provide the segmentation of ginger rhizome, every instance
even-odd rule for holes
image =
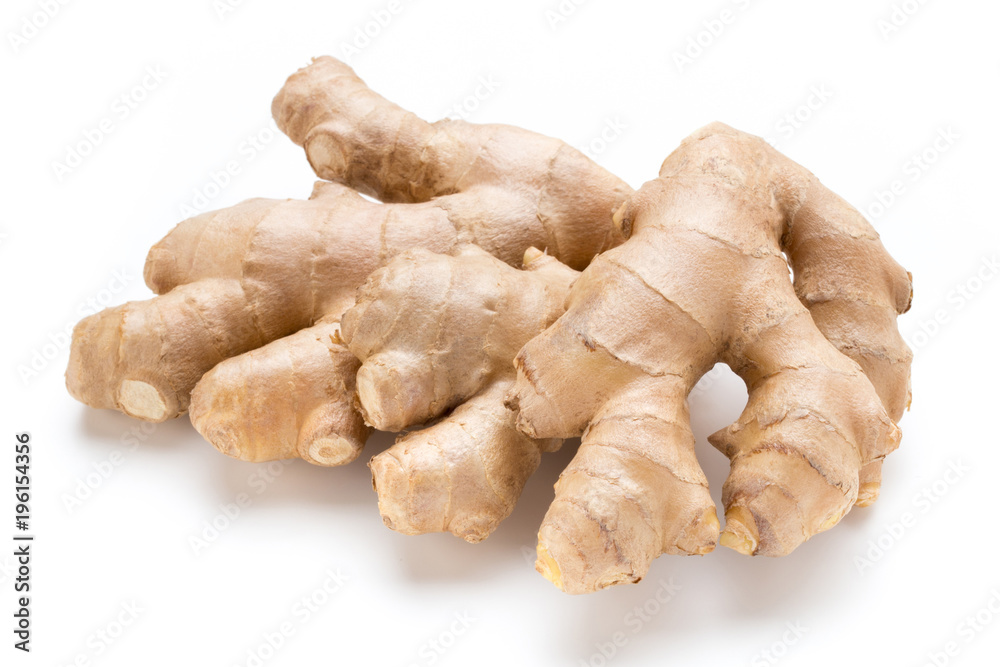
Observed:
[[[320,465],[338,465],[357,458],[372,427],[411,431],[370,462],[383,520],[401,533],[448,531],[474,542],[485,538],[509,512],[541,456],[568,437],[582,436],[581,447],[561,478],[539,534],[537,568],[565,592],[581,593],[641,578],[660,553],[705,554],[720,543],[747,554],[782,555],[839,521],[853,506],[872,503],[879,493],[882,459],[899,444],[898,421],[909,401],[910,354],[894,323],[912,299],[909,275],[888,255],[865,218],[805,170],[760,140],[717,123],[694,134],[664,162],[659,177],[636,192],[567,144],[517,128],[449,120],[427,123],[371,91],[347,65],[322,57],[290,77],[271,106],[279,127],[302,148],[319,178],[309,201],[256,199],[184,221],[150,251],[143,276],[156,297],[105,310],[77,324],[66,379],[71,394],[90,405],[157,422],[189,412],[196,429],[225,454],[252,461],[298,457]],[[695,457],[686,397],[700,377],[718,361],[728,364],[747,384],[749,401],[738,421],[709,438],[733,466],[723,490],[726,526],[722,532],[704,475]]]
[[[912,295],[909,276],[886,252],[874,230],[858,211],[821,185],[816,177],[757,138],[714,123],[689,138],[663,163],[659,178],[644,185],[614,217],[628,241],[598,257],[571,287],[566,313],[518,354],[515,396],[520,430],[536,438],[582,437],[581,447],[556,484],[556,494],[539,532],[537,569],[565,591],[577,594],[640,579],[659,553],[702,554],[715,548],[719,524],[704,476],[695,457],[685,396],[716,362],[725,362],[746,382],[750,399],[739,420],[709,438],[732,462],[723,491],[726,523],[720,542],[745,554],[785,555],[812,535],[834,526],[854,504],[870,504],[878,494],[882,459],[897,446],[901,434],[895,424],[908,402],[910,353],[896,329],[895,317],[908,309]]]
[[[538,466],[541,452],[558,446],[558,442],[534,440],[516,430],[516,414],[503,403],[516,378],[512,360],[523,344],[549,326],[562,313],[569,285],[579,274],[533,247],[525,253],[524,270],[516,270],[475,246],[463,246],[451,257],[420,250],[404,252],[384,268],[375,272],[359,293],[357,305],[344,315],[342,336],[350,350],[363,362],[357,376],[358,399],[367,422],[382,430],[399,431],[439,418],[433,425],[402,435],[394,446],[372,458],[370,465],[385,525],[407,534],[447,531],[475,543],[487,537],[512,510],[526,481]]]
[[[333,182],[318,183],[310,200],[253,200],[184,221],[150,251],[143,276],[157,297],[105,310],[80,322],[75,330],[66,380],[70,393],[93,407],[114,408],[141,419],[159,422],[189,411],[196,428],[222,452],[250,461],[297,457],[322,465],[344,464],[357,456],[370,430],[352,405],[358,363],[338,339],[339,321],[367,276],[402,251],[419,246],[442,253],[472,242],[516,266],[529,246],[541,247],[580,269],[595,255],[620,241],[610,216],[632,191],[627,185],[561,141],[505,125],[475,125],[453,119],[427,123],[371,91],[346,64],[325,56],[290,77],[274,100],[272,112],[280,128],[302,147],[318,175]],[[367,201],[358,192],[379,198],[384,204]]]

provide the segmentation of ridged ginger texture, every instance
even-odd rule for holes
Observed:
[[[321,465],[339,465],[357,457],[371,429],[354,407],[355,375],[360,365],[339,339],[340,320],[367,276],[401,252],[417,246],[444,253],[473,242],[505,262],[518,266],[527,248],[541,247],[577,269],[621,240],[611,222],[612,213],[631,192],[630,187],[563,142],[507,125],[475,125],[454,119],[427,123],[371,91],[350,67],[326,56],[291,76],[275,98],[272,111],[278,126],[303,149],[321,179],[308,201],[257,199],[185,220],[150,250],[143,277],[157,297],[108,309],[79,322],[74,333],[66,379],[70,394],[92,407],[115,409],[154,423],[189,412],[196,428],[221,451],[240,459],[258,461],[296,457]],[[384,203],[366,201],[361,192]]]
[[[538,441],[517,431],[516,414],[504,405],[516,377],[512,360],[522,345],[549,326],[563,311],[567,289],[578,273],[535,248],[526,251],[523,270],[516,270],[475,246],[464,246],[450,257],[421,249],[406,252],[373,274],[359,293],[358,303],[344,315],[342,336],[349,348],[362,362],[357,377],[359,403],[367,421],[382,430],[399,431],[436,419],[430,426],[406,433],[391,447],[373,458],[370,465],[383,519],[387,526],[407,534],[448,531],[473,543],[485,539],[512,510],[528,478],[537,469],[541,452],[558,447],[558,441]]]
[[[898,421],[909,400],[910,352],[896,329],[895,317],[910,307],[911,278],[886,252],[874,230],[858,211],[820,184],[816,177],[759,139],[716,123],[689,137],[663,164],[658,178],[644,185],[614,217],[627,242],[600,255],[571,287],[565,314],[519,352],[514,396],[521,432],[536,438],[582,437],[582,445],[556,485],[556,494],[539,531],[537,568],[566,592],[579,593],[640,579],[659,553],[704,554],[716,546],[719,524],[705,477],[696,461],[686,398],[698,379],[718,362],[724,362],[746,382],[750,398],[739,420],[709,438],[732,462],[723,490],[726,523],[720,542],[745,554],[785,555],[812,535],[836,525],[852,506],[871,503],[879,492],[882,459],[899,444]]]

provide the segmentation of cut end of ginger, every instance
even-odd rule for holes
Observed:
[[[535,566],[537,571],[561,590],[564,590],[561,570],[558,564],[549,552],[546,546],[540,541],[537,547],[537,558]]]
[[[755,555],[759,542],[756,523],[750,511],[744,507],[736,506],[729,509],[726,514],[726,529],[721,533],[720,541],[722,545],[745,555]]]
[[[143,420],[156,422],[164,420],[167,416],[167,408],[165,402],[157,389],[148,383],[136,380],[127,380],[120,383],[118,403],[126,414]]]

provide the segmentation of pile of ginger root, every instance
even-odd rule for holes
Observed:
[[[484,540],[509,515],[544,453],[556,451],[565,438],[583,438],[561,478],[538,534],[537,570],[567,593],[584,593],[641,579],[659,554],[709,554],[719,543],[747,555],[781,556],[879,496],[883,458],[900,444],[897,423],[909,403],[910,354],[895,324],[912,299],[911,278],[889,255],[864,217],[810,173],[758,138],[716,122],[695,132],[665,159],[658,176],[636,191],[566,143],[519,128],[449,120],[427,123],[371,91],[349,66],[324,56],[290,76],[271,106],[278,127],[303,150],[319,180],[308,200],[253,199],[183,221],[148,252],[143,278],[156,297],[107,309],[80,321],[74,331],[66,384],[74,398],[154,423],[188,414],[194,427],[220,452],[248,462],[300,458],[319,466],[339,466],[358,458],[373,428],[402,434],[369,462],[383,522],[403,534],[450,532],[472,543]],[[700,378],[721,361],[745,381],[750,398],[739,420],[708,438],[732,463],[722,494],[724,526],[695,453],[687,397]]]

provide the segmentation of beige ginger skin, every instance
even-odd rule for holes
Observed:
[[[357,376],[359,403],[367,422],[382,430],[399,431],[441,417],[430,426],[402,435],[393,446],[370,461],[381,514],[387,526],[407,534],[447,531],[475,543],[485,538],[510,514],[528,478],[538,466],[541,452],[558,447],[559,441],[538,441],[517,431],[516,414],[503,404],[516,378],[512,360],[522,345],[562,315],[570,283],[580,274],[533,247],[524,254],[524,270],[518,271],[475,246],[463,246],[452,256],[435,254],[423,249],[407,251],[373,274],[359,293],[357,305],[344,315],[342,335],[350,350],[363,362]]]
[[[117,409],[140,419],[159,422],[189,411],[195,427],[222,452],[251,462],[296,456],[321,465],[343,464],[357,457],[370,430],[352,404],[358,363],[338,339],[339,320],[367,275],[404,250],[419,246],[442,253],[473,242],[508,263],[518,264],[529,246],[543,247],[573,267],[582,268],[599,252],[621,241],[611,222],[611,215],[632,189],[563,142],[505,125],[475,125],[450,119],[429,124],[372,92],[348,65],[324,56],[290,77],[273,102],[273,114],[280,128],[304,150],[321,181],[308,201],[256,199],[184,221],[150,251],[143,276],[156,298],[112,308],[81,321],[75,329],[66,380],[71,395],[93,407]],[[358,192],[380,199],[384,204],[366,201]]]
[[[910,353],[896,329],[895,317],[908,309],[911,298],[910,276],[889,256],[863,215],[820,184],[816,177],[757,138],[716,123],[692,135],[663,163],[659,178],[644,185],[614,217],[627,241],[597,258],[571,287],[566,313],[518,354],[515,395],[520,430],[536,438],[582,437],[582,445],[556,486],[556,495],[539,531],[537,568],[564,591],[577,594],[640,579],[660,553],[702,554],[714,549],[720,528],[705,478],[695,457],[686,397],[699,378],[717,362],[725,362],[746,382],[750,400],[738,421],[709,438],[731,460],[732,470],[723,490],[726,524],[720,542],[745,554],[785,555],[811,536],[836,525],[852,506],[872,503],[879,492],[882,459],[898,445],[900,433],[895,424],[908,404]]]

